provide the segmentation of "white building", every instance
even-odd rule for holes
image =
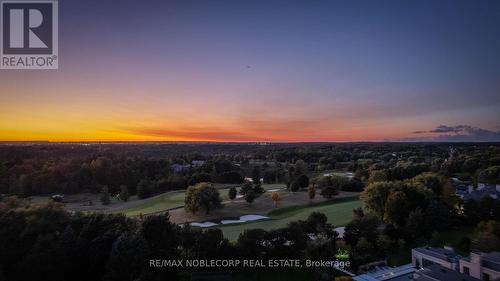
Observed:
[[[479,281],[481,280],[461,273],[457,271],[443,267],[437,264],[433,264],[428,267],[417,270],[414,274],[412,279],[407,280],[422,281]]]
[[[356,281],[408,281],[410,280],[419,281],[500,281],[500,252],[482,253],[478,253],[472,252],[469,257],[463,257],[457,254],[449,247],[440,248],[426,247],[422,247],[412,249],[412,264],[405,265],[393,268],[387,267],[378,267],[374,270],[369,271],[351,278]]]
[[[500,252],[483,253],[479,252],[471,252],[470,256],[465,258],[460,259],[459,264],[460,272],[465,274],[485,281],[496,280],[500,280]]]
[[[461,257],[455,253],[452,249],[446,247],[444,248],[421,247],[412,249],[412,264],[417,268],[424,268],[434,264],[437,264],[443,267],[457,271],[458,271],[459,267],[459,261]]]
[[[433,265],[438,265],[442,267],[456,271],[466,276],[469,276],[479,280],[488,281],[500,281],[500,252],[483,253],[481,252],[471,252],[470,257],[463,257],[458,255],[451,249],[447,247],[443,248],[421,247],[419,248],[412,249],[412,265],[421,269],[438,268]],[[435,270],[421,271],[423,275],[431,274]]]
[[[410,280],[416,270],[411,264],[407,264],[402,266],[392,268],[390,267],[382,267],[375,270],[370,271],[363,274],[352,277],[353,280],[358,281],[403,281]]]

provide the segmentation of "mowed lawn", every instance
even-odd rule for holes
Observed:
[[[252,229],[259,228],[269,230],[284,227],[291,221],[304,220],[313,212],[320,212],[325,214],[328,218],[328,222],[332,224],[336,227],[344,225],[351,221],[353,216],[352,213],[353,209],[361,207],[361,203],[358,197],[345,198],[309,205],[294,206],[275,210],[270,212],[268,215],[271,219],[267,220],[258,221],[239,224],[220,226],[219,228],[223,231],[225,237],[234,242],[242,232],[247,229]]]
[[[185,190],[176,191],[168,192],[149,198],[141,200],[143,201],[139,205],[122,209],[118,209],[113,211],[115,213],[120,213],[124,214],[128,216],[136,216],[142,214],[144,215],[159,212],[165,211],[169,209],[178,208],[184,206],[185,194]],[[222,200],[227,200],[227,194],[229,189],[221,188],[219,190]]]
[[[116,213],[120,213],[124,214],[128,216],[136,216],[142,214],[144,215],[159,212],[165,211],[170,209],[177,208],[184,206],[185,190],[181,190],[175,191],[168,192],[149,198],[134,202],[131,202],[130,207],[124,207],[122,208],[118,207],[110,212]],[[222,200],[228,200],[229,185],[217,184],[215,185],[219,192]],[[266,190],[278,188],[284,188],[284,185],[276,184],[267,184],[263,186]]]
[[[184,205],[185,191],[181,190],[179,191],[174,191],[165,193],[149,198],[142,200],[141,204],[128,208],[123,209],[119,209],[112,211],[115,213],[120,213],[124,214],[128,216],[134,216],[142,214],[148,214],[163,211],[163,210],[181,207]]]

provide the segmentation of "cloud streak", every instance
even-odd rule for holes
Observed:
[[[440,125],[435,128],[430,130],[424,131],[414,131],[410,133],[415,134],[426,134],[426,136],[418,137],[411,137],[403,139],[405,141],[441,141],[445,142],[449,141],[458,142],[496,142],[500,141],[500,131],[494,131],[482,128],[472,126],[468,125],[460,125],[452,126],[444,125]]]

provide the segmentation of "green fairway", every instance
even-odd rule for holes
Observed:
[[[152,213],[183,206],[184,204],[185,193],[183,189],[179,191],[175,191],[164,193],[154,197],[142,200],[144,201],[141,204],[136,206],[124,209],[119,209],[113,212],[118,213],[122,213],[128,216],[132,216],[136,215]]]
[[[135,206],[127,208],[115,210],[114,213],[120,213],[124,214],[128,216],[134,216],[142,214],[149,214],[163,211],[174,208],[182,207],[184,204],[185,194],[185,190],[183,190],[168,192],[155,196],[151,198],[143,199],[140,205]],[[227,189],[220,189],[221,197],[224,200],[227,196]]]
[[[149,214],[163,211],[174,208],[182,207],[184,204],[185,190],[181,190],[177,191],[168,192],[146,199],[142,199],[140,204],[131,207],[121,208],[111,211],[114,213],[120,213],[124,214],[128,216],[134,216],[142,214]],[[222,200],[228,200],[228,190],[231,185],[215,184],[218,189]],[[275,189],[284,188],[284,185],[280,184],[268,184],[263,186],[265,190],[270,190]]]
[[[233,241],[237,239],[240,233],[241,233],[246,229],[252,229],[259,228],[267,230],[279,228],[286,226],[290,221],[304,220],[313,212],[319,212],[323,213],[328,217],[328,221],[334,225],[335,227],[344,225],[352,220],[352,210],[356,208],[361,207],[361,203],[357,197],[334,200],[311,205],[306,205],[294,206],[275,210],[270,212],[268,215],[271,219],[240,224],[229,225],[225,226],[220,226],[220,228],[228,239]]]

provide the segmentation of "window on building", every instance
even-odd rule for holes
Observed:
[[[426,268],[432,265],[437,264],[435,262],[428,260],[424,258],[422,260],[422,267],[425,268]]]
[[[490,275],[486,273],[483,273],[483,275],[482,280],[485,281],[490,281]]]
[[[464,266],[463,269],[463,273],[469,275],[470,275],[470,272],[469,268]]]

